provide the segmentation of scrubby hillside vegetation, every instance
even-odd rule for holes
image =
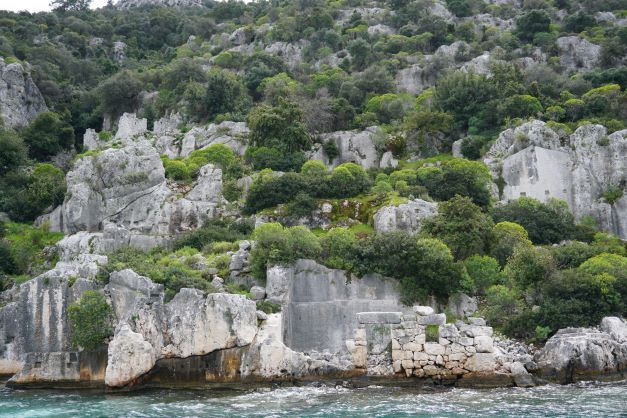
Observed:
[[[477,297],[488,322],[507,335],[542,341],[561,327],[596,325],[604,315],[626,315],[627,302],[627,222],[627,6],[621,0],[392,0],[388,1],[334,0],[194,2],[188,7],[147,6],[141,1],[125,1],[92,11],[68,0],[52,13],[0,13],[0,109],[3,125],[0,135],[0,290],[8,289],[52,267],[59,257],[53,245],[66,234],[100,231],[112,215],[70,225],[67,214],[98,209],[81,201],[80,189],[112,199],[90,180],[99,177],[106,184],[121,171],[125,188],[159,184],[152,179],[163,169],[172,199],[181,197],[215,173],[205,169],[209,163],[221,171],[218,192],[212,191],[212,216],[159,232],[159,244],[106,249],[110,260],[98,275],[106,282],[109,273],[128,267],[164,285],[169,298],[184,286],[216,291],[216,275],[225,279],[225,291],[249,294],[252,283],[263,284],[268,266],[309,258],[359,277],[373,272],[398,279],[405,303],[444,301],[460,292]],[[160,157],[151,171],[128,172],[126,163],[106,164],[141,136]],[[254,240],[250,256],[250,280],[230,280],[239,240]],[[131,232],[141,221],[134,215],[118,223]],[[157,225],[141,225],[143,235],[156,235]],[[259,305],[272,312],[271,303]]]

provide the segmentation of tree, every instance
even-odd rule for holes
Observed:
[[[488,256],[475,255],[464,260],[464,265],[468,274],[472,280],[477,294],[484,295],[487,289],[494,285],[501,284],[503,276],[499,262],[495,259]]]
[[[521,41],[530,42],[533,40],[535,34],[541,32],[550,32],[550,25],[551,21],[549,16],[545,10],[533,10],[516,19],[516,25],[515,34]]]
[[[205,99],[207,113],[206,117],[213,118],[219,114],[232,113],[244,113],[250,105],[250,99],[243,84],[238,77],[227,71],[218,69],[214,69],[209,72]]]
[[[463,259],[475,254],[484,254],[488,245],[493,225],[492,220],[476,205],[467,197],[456,196],[446,202],[439,203],[437,216],[425,220],[422,231],[431,236],[441,239],[451,250],[456,259]]]
[[[138,79],[134,73],[126,70],[117,73],[102,83],[98,88],[98,96],[100,97],[102,109],[104,113],[114,118],[125,112],[133,112],[139,105],[138,95],[143,90],[143,83]]]
[[[457,195],[470,197],[475,204],[485,208],[489,206],[491,197],[488,187],[491,180],[491,176],[485,166],[480,162],[467,160],[456,158],[444,163],[439,167],[426,167],[420,168],[417,172],[417,183],[425,187],[431,197],[437,200],[448,200]]]
[[[505,265],[508,259],[512,255],[514,248],[518,245],[523,245],[530,246],[533,244],[529,241],[527,232],[522,226],[512,222],[505,221],[495,225],[492,231],[492,239],[491,252],[492,256],[496,258],[501,266]]]
[[[278,223],[266,223],[257,227],[253,233],[252,239],[256,242],[251,252],[251,270],[254,276],[261,280],[265,280],[267,267],[292,263],[301,258],[316,258],[320,255],[321,248],[317,238],[313,233],[306,228],[301,226],[286,228]]]
[[[495,222],[507,221],[516,223],[522,226],[527,232],[530,240],[535,244],[546,244],[557,243],[571,238],[574,232],[574,218],[565,202],[554,199],[550,199],[545,203],[529,197],[522,197],[518,199],[510,201],[506,204],[497,206],[492,210],[492,215]]]
[[[467,129],[471,118],[484,115],[487,104],[492,100],[497,97],[497,92],[494,85],[483,75],[462,71],[454,71],[439,78],[436,86],[434,98],[435,105],[440,111],[452,114],[455,119],[457,127],[461,129]]]
[[[556,269],[555,261],[552,256],[550,251],[546,248],[529,246],[524,244],[516,246],[503,272],[511,282],[522,290],[524,290],[531,286],[543,283],[553,274]]]
[[[297,151],[304,151],[311,148],[312,141],[302,120],[303,115],[301,110],[296,103],[280,98],[278,106],[260,105],[253,109],[248,116],[248,125],[250,129],[250,137],[252,144],[256,146],[276,148],[285,153],[291,153]]]
[[[51,112],[45,112],[40,114],[32,121],[28,127],[24,129],[21,135],[29,149],[30,156],[39,160],[44,160],[54,155],[63,150],[71,149],[74,145],[74,131],[71,125],[64,120],[59,114]]]
[[[0,129],[0,176],[1,176],[22,166],[26,162],[28,155],[28,149],[21,138],[18,135],[11,131]]]
[[[324,264],[332,268],[351,270],[353,265],[354,254],[357,243],[357,241],[354,233],[348,229],[336,227],[331,229],[324,235],[320,238],[320,242],[322,250],[321,255]]]
[[[79,301],[68,306],[68,317],[71,328],[71,337],[72,345],[76,348],[82,348],[86,350],[92,350],[101,346],[107,338],[113,334],[112,321],[113,323],[113,311],[110,305],[107,304],[103,294],[97,291],[87,290],[83,295]]]
[[[84,10],[88,10],[92,0],[52,0],[50,4],[53,10],[67,11],[70,10],[75,11]]]

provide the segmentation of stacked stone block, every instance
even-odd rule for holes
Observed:
[[[453,323],[446,323],[446,314],[435,314],[431,307],[415,306],[413,313],[387,312],[372,313],[368,312],[358,314],[359,326],[355,331],[354,340],[347,341],[347,346],[352,355],[356,367],[361,368],[369,367],[369,358],[381,354],[381,347],[385,345],[387,350],[391,349],[392,368],[394,373],[403,373],[408,377],[435,377],[458,376],[472,372],[494,372],[497,366],[495,359],[492,335],[493,329],[487,326],[482,318],[469,318],[467,323],[460,321]]]

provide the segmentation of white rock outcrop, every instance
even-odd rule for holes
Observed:
[[[624,373],[627,368],[627,327],[622,319],[614,317],[602,319],[602,329],[598,330],[591,328],[568,328],[559,330],[554,336],[549,339],[543,349],[536,354],[534,360],[538,365],[544,376],[563,383],[569,383],[581,380],[589,380],[604,376],[619,376]]]
[[[40,113],[48,110],[43,97],[31,77],[29,72],[25,69],[23,65],[17,62],[7,64],[5,60],[0,57],[0,118],[6,127],[13,128],[21,128],[27,125]]]
[[[84,231],[97,234],[89,238],[90,249],[110,250],[123,245],[130,245],[146,248],[162,245],[171,237],[181,232],[197,228],[206,220],[216,216],[224,202],[222,195],[222,171],[209,163],[200,168],[198,177],[191,190],[181,197],[176,197],[179,192],[169,188],[162,162],[155,149],[144,139],[127,143],[123,148],[110,148],[79,159],[66,177],[68,190],[65,202],[51,213],[40,218],[38,222],[49,221],[52,230],[74,233]]]
[[[361,131],[360,130],[348,131],[339,131],[321,135],[322,141],[333,141],[337,147],[339,154],[336,158],[331,161],[321,152],[315,154],[312,158],[322,161],[326,165],[330,167],[335,167],[346,162],[353,162],[362,166],[364,169],[375,168],[379,167],[379,156],[375,144],[374,137],[383,134],[378,127],[374,126]]]
[[[437,204],[420,199],[416,199],[397,206],[384,206],[375,213],[374,218],[374,229],[378,232],[389,232],[399,230],[414,234],[420,231],[424,220],[437,215]]]
[[[106,384],[110,386],[124,386],[132,383],[153,367],[158,360],[163,358],[199,356],[235,347],[246,347],[252,343],[258,331],[257,324],[256,304],[244,296],[224,293],[215,293],[204,295],[200,290],[182,288],[169,303],[164,304],[164,290],[162,285],[156,284],[146,277],[140,276],[130,269],[112,273],[106,291],[110,296],[111,301],[118,324],[113,338],[109,344],[109,355],[105,379]]]
[[[490,170],[495,181],[503,179],[503,187],[500,199],[506,201],[525,196],[544,201],[550,198],[558,198],[566,201],[577,219],[587,215],[592,216],[600,229],[613,233],[627,240],[627,193],[612,202],[606,202],[602,196],[611,187],[624,187],[623,182],[627,175],[627,129],[607,135],[607,129],[600,125],[585,125],[580,127],[562,143],[558,135],[543,122],[536,120],[502,132],[494,144],[484,157],[484,161]]]
[[[600,58],[601,47],[577,36],[565,36],[557,39],[556,44],[562,67],[567,71],[589,71],[597,66]]]
[[[113,340],[109,343],[108,352],[108,360],[105,375],[105,384],[110,387],[121,387],[126,385],[151,370],[155,363],[156,359],[153,348],[150,343],[146,341],[140,333],[133,332],[128,324],[123,323],[116,332]]]

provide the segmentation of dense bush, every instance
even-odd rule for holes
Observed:
[[[321,251],[321,247],[317,239],[313,233],[306,228],[301,226],[286,228],[277,223],[265,223],[256,228],[253,234],[255,245],[251,253],[251,271],[254,276],[261,280],[265,280],[267,267],[274,265],[288,264],[302,258],[318,258]]]
[[[425,220],[422,231],[427,234],[440,239],[450,248],[456,259],[463,259],[475,254],[484,254],[489,246],[493,224],[489,216],[483,213],[479,207],[473,204],[471,198],[456,196],[446,202],[438,204],[438,214]]]
[[[245,239],[251,234],[254,226],[251,222],[245,220],[233,221],[218,219],[212,219],[204,222],[201,227],[178,238],[174,244],[174,249],[180,249],[186,247],[194,248],[198,250],[202,250],[208,246],[216,242],[222,242],[226,241],[230,242]]]
[[[103,294],[97,291],[87,290],[77,303],[71,304],[68,308],[68,318],[71,328],[71,339],[72,345],[76,348],[81,348],[87,350],[93,350],[98,348],[104,344],[105,340],[113,334],[113,311],[111,307],[107,302]]]
[[[565,202],[550,199],[546,204],[532,198],[522,197],[506,204],[493,207],[492,214],[495,222],[507,221],[516,223],[520,225],[527,231],[529,239],[536,244],[544,244],[557,243],[571,238],[574,232],[574,219]]]
[[[54,155],[63,150],[68,150],[74,148],[74,131],[71,125],[63,119],[60,115],[50,112],[44,112],[37,116],[21,134],[24,141],[27,146],[31,157],[40,160],[44,160]]]
[[[479,162],[475,162],[462,159],[452,159],[436,167],[423,167],[417,170],[417,184],[425,187],[431,197],[437,200],[442,201],[448,200],[457,195],[461,196],[470,197],[475,204],[485,208],[489,206],[491,197],[488,186],[491,180],[491,177],[485,166]]]

